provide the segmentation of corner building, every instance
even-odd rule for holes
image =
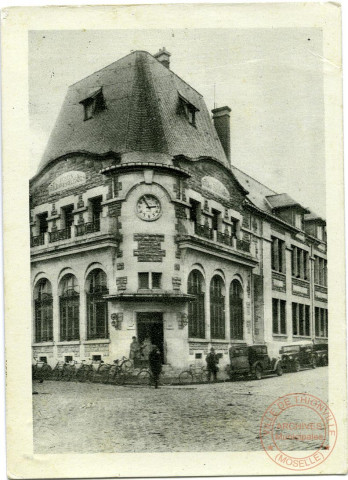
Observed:
[[[202,361],[212,345],[220,355],[222,366],[228,362],[228,346],[234,342],[266,343],[274,355],[284,343],[313,339],[325,342],[328,335],[325,222],[285,194],[277,194],[233,166],[230,157],[230,108],[214,108],[211,118],[201,95],[170,70],[170,54],[163,48],[154,56],[142,51],[134,52],[70,87],[36,175],[30,182],[30,199],[33,355],[53,365],[60,360],[102,359],[107,363],[128,354],[132,335],[143,341],[147,336],[161,348],[163,363],[179,369]]]

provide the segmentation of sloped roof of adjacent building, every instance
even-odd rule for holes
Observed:
[[[258,208],[269,213],[272,213],[272,209],[266,198],[271,195],[277,195],[275,192],[236,167],[232,165],[231,169],[240,184],[249,192],[248,195],[249,200]]]
[[[111,152],[120,153],[135,151],[166,153],[173,156],[181,154],[193,158],[209,156],[230,167],[202,96],[179,77],[146,51],[136,51],[74,84],[69,88],[59,115],[38,169],[39,172],[54,159],[73,152],[86,152],[100,154]],[[101,89],[107,107],[89,120],[84,120],[84,107],[80,103],[96,94]],[[191,125],[183,115],[178,115],[179,99],[181,95],[196,108],[195,126]]]
[[[297,207],[309,213],[310,212],[286,193],[284,193],[280,194],[270,195],[266,197],[272,208],[275,209],[294,207]]]

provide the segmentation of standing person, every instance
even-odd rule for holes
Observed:
[[[130,348],[129,359],[132,360],[133,363],[136,368],[136,363],[138,362],[140,351],[140,347],[137,337],[133,336],[132,338],[132,342],[130,346]]]
[[[208,354],[206,358],[208,373],[208,380],[210,383],[211,376],[213,373],[214,382],[218,381],[217,380],[217,376],[218,368],[217,364],[219,363],[219,359],[215,352],[214,348],[211,348],[210,353]]]
[[[150,337],[146,337],[143,342],[141,346],[142,361],[143,360],[147,362],[149,359],[149,355],[153,348],[153,345],[151,341]]]
[[[157,346],[153,346],[153,348],[149,355],[149,364],[150,370],[154,380],[154,384],[156,389],[158,388],[158,384],[159,378],[162,368],[162,362],[161,353],[158,347]]]

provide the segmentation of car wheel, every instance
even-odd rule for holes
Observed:
[[[328,366],[328,357],[326,356],[325,355],[322,359],[322,365],[324,366]]]
[[[297,359],[294,363],[294,370],[295,372],[299,372],[300,370],[300,363]]]
[[[283,372],[282,368],[280,364],[278,364],[276,369],[276,373],[278,376],[282,376]]]
[[[262,370],[263,372],[261,365],[257,365],[255,368],[255,377],[257,380],[261,380],[262,378]]]

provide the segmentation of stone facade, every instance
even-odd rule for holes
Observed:
[[[127,151],[104,154],[106,147],[98,153],[81,153],[81,148],[45,162],[30,183],[32,288],[33,295],[32,314],[33,356],[45,358],[52,366],[63,359],[102,359],[107,362],[129,355],[129,348],[133,335],[143,341],[147,336],[162,349],[163,362],[183,369],[192,363],[204,363],[205,356],[212,346],[221,357],[220,365],[228,364],[228,348],[232,342],[266,343],[276,355],[281,345],[300,340],[313,340],[317,333],[324,341],[327,335],[327,319],[320,309],[327,309],[326,264],[326,243],[314,236],[316,220],[312,218],[307,232],[304,212],[303,229],[299,229],[289,220],[297,215],[278,215],[276,210],[260,209],[252,200],[254,192],[249,192],[229,167],[216,134],[212,132],[210,142],[216,143],[211,155],[207,154],[207,139],[202,153],[192,158],[183,153],[179,155],[159,150],[149,151],[139,144]],[[204,123],[212,122],[202,108],[196,114],[195,128],[180,116],[180,128],[193,129],[192,145],[199,150],[200,144],[194,136]],[[299,330],[294,333],[294,304],[301,304],[300,313],[309,307],[309,331],[298,318]],[[197,102],[194,91],[187,86],[187,98]],[[283,305],[281,313],[275,312],[276,304]],[[174,129],[180,146],[180,129]],[[173,122],[180,113],[173,108]],[[155,115],[163,115],[160,107]],[[157,216],[150,218],[156,208]],[[96,116],[90,122],[100,121]],[[295,257],[296,246],[300,253]]]

